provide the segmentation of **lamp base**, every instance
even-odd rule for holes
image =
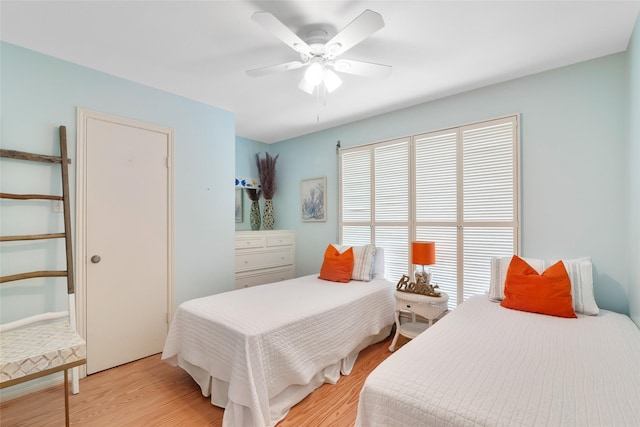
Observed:
[[[432,276],[431,271],[423,266],[418,266],[414,274],[415,283],[418,284],[430,285]]]

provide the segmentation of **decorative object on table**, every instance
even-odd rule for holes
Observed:
[[[242,189],[238,188],[236,188],[235,193],[235,223],[239,223],[243,222],[243,206]]]
[[[250,209],[250,224],[251,230],[255,231],[260,229],[261,221],[260,212],[259,199],[261,195],[261,190],[254,188],[245,188],[247,195],[251,202]]]
[[[315,178],[303,180],[301,182],[301,205],[302,221],[306,222],[327,221],[325,208],[326,204],[326,177],[321,177],[319,178]]]
[[[235,180],[235,187],[238,188],[261,189],[261,183],[257,180],[258,179],[245,177],[245,178],[236,177]]]
[[[415,283],[426,283],[428,286],[431,282],[431,271],[424,266],[435,264],[436,260],[435,249],[435,242],[427,241],[414,241],[412,244],[412,264],[416,265],[416,269],[414,275]]]
[[[265,230],[273,230],[275,223],[274,212],[272,200],[276,190],[276,185],[275,181],[276,175],[276,165],[279,154],[273,157],[268,153],[265,153],[265,157],[261,159],[259,154],[256,154],[256,162],[261,185],[262,187],[262,194],[265,201],[262,224]]]
[[[403,275],[399,281],[396,286],[397,291],[411,293],[433,297],[440,297],[442,294],[434,290],[440,287],[436,284],[432,284],[424,282],[424,276],[420,276],[420,281],[416,282],[411,282],[409,276]]]

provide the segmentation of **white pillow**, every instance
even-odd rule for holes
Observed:
[[[373,271],[376,252],[376,247],[370,244],[362,246],[339,245],[333,244],[341,254],[350,247],[353,247],[354,259],[354,265],[351,279],[361,281],[370,281],[373,277]]]
[[[491,262],[490,287],[489,292],[489,299],[496,301],[501,301],[505,298],[504,291],[506,276],[509,265],[511,261],[512,257],[492,257]],[[540,274],[545,270],[544,260],[531,258],[521,258],[526,262]]]
[[[593,289],[592,263],[589,257],[574,259],[562,260],[571,282],[572,304],[575,312],[590,315],[595,315],[599,314],[599,309],[595,301]],[[489,298],[495,301],[500,301],[504,299],[504,288],[507,270],[512,257],[497,258],[493,257],[491,261],[491,276],[490,283]],[[559,260],[549,261],[539,259],[527,258],[522,258],[540,274]]]
[[[572,286],[571,292],[573,301],[573,307],[575,312],[591,315],[595,315],[599,314],[599,309],[595,301],[593,286],[592,263],[590,258],[586,257],[584,258],[566,260],[562,260],[569,276]]]
[[[374,260],[374,265],[373,278],[378,279],[385,279],[385,269],[384,248],[376,247],[376,250]]]

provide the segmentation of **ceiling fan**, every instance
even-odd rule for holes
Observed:
[[[258,77],[278,72],[294,70],[306,67],[307,69],[298,87],[309,94],[319,93],[323,88],[330,94],[342,84],[342,80],[334,71],[360,76],[382,78],[390,74],[392,66],[348,59],[337,58],[342,54],[374,33],[384,27],[384,22],[380,14],[371,10],[367,9],[333,37],[329,38],[327,31],[321,29],[311,31],[306,39],[302,39],[271,14],[267,12],[257,12],[252,15],[253,20],[301,55],[299,60],[245,71],[249,76]]]

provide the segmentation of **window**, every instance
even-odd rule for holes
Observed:
[[[431,266],[434,280],[450,297],[449,304],[455,306],[470,296],[488,291],[491,257],[518,254],[518,144],[517,116],[510,117],[359,147],[340,150],[340,238],[344,244],[374,244],[385,248],[386,276],[393,282],[414,269],[410,264],[409,249],[411,240],[430,240],[436,242],[436,264]]]

